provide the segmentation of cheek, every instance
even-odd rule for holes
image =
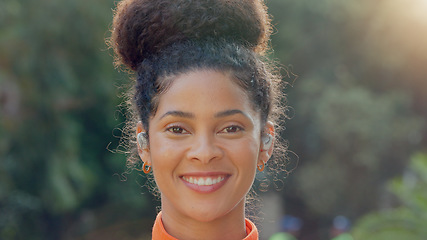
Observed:
[[[173,166],[172,162],[177,158],[178,148],[174,147],[173,145],[166,142],[160,138],[151,138],[150,141],[150,152],[151,160],[153,171],[158,172],[155,170],[160,169],[159,170],[170,167],[169,168]]]
[[[233,155],[232,159],[234,159],[235,164],[241,167],[242,168],[248,169],[248,170],[256,168],[257,160],[258,162],[259,152],[259,145],[256,140],[251,139],[247,141],[243,141],[238,144],[234,145],[230,145],[229,152]]]
[[[178,148],[159,140],[153,140],[150,144],[150,151],[152,170],[155,182],[161,192],[168,191],[171,186],[171,179],[174,179],[174,171],[176,167],[177,167],[179,163]]]

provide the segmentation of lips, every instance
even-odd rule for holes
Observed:
[[[202,176],[201,176],[197,174],[192,175],[191,174],[187,175],[181,176],[181,178],[184,184],[189,188],[194,191],[201,193],[210,193],[215,191],[222,187],[227,181],[229,177],[229,175],[223,174],[208,174],[207,176],[202,174]]]

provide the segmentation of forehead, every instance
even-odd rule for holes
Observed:
[[[200,113],[209,112],[213,113],[233,109],[238,109],[255,116],[259,114],[255,111],[247,93],[239,86],[229,73],[212,70],[195,70],[193,71],[174,76],[168,89],[160,96],[157,111],[154,117],[166,111],[178,110],[191,112],[196,111]]]

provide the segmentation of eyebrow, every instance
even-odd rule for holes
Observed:
[[[233,110],[228,110],[217,113],[214,116],[215,118],[219,118],[226,117],[237,114],[240,114],[244,116],[249,119],[251,119],[247,114],[240,110],[236,109],[231,109]]]
[[[231,109],[233,110],[227,110],[219,112],[214,115],[215,118],[221,118],[230,116],[238,114],[240,114],[249,119],[252,119],[247,114],[240,110],[236,109]],[[191,113],[187,112],[179,111],[168,111],[160,117],[160,119],[164,118],[168,116],[172,116],[186,118],[194,119],[195,117],[195,115]]]
[[[191,119],[195,118],[194,114],[186,112],[180,111],[169,111],[167,112],[160,117],[160,119],[161,119],[168,116],[172,116],[186,118],[191,118]]]

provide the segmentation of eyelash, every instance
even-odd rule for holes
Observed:
[[[174,134],[188,134],[189,132],[185,129],[183,127],[176,125],[174,125],[169,127],[165,129],[167,131]],[[224,128],[218,133],[236,133],[244,130],[245,129],[237,125],[232,125]],[[231,130],[233,131],[228,131]]]

